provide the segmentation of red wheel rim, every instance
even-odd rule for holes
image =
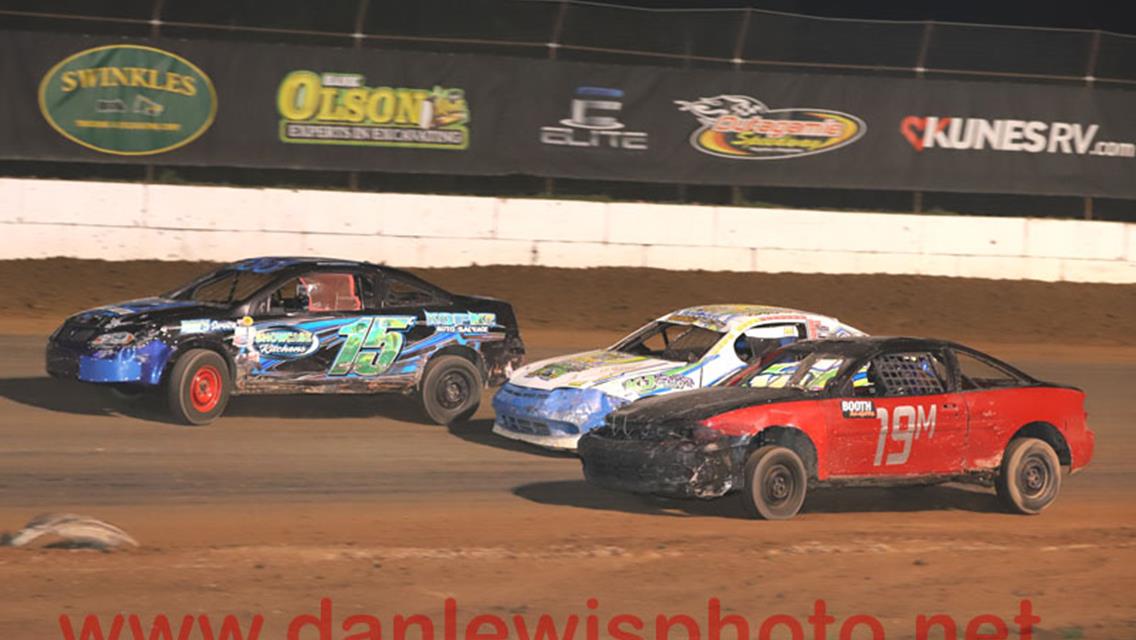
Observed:
[[[211,365],[206,365],[199,368],[194,374],[190,384],[190,397],[193,407],[199,412],[205,413],[210,411],[216,407],[220,400],[222,391],[221,375],[219,370]]]

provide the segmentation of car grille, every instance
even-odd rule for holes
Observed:
[[[658,441],[686,438],[690,434],[691,424],[673,424],[629,421],[621,416],[608,415],[605,421],[604,437],[614,440],[635,440]]]
[[[65,345],[74,346],[84,345],[98,333],[99,328],[72,324],[69,323],[63,327],[55,339],[58,343]]]
[[[498,417],[500,424],[507,429],[519,433],[534,435],[550,435],[550,428],[546,422],[507,415],[503,415]]]
[[[535,400],[542,400],[548,397],[552,392],[548,390],[534,389],[507,383],[501,387],[501,393],[519,398]]]

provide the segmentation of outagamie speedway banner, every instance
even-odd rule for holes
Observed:
[[[2,31],[0,35],[0,158],[21,159],[470,174],[511,174],[665,182],[1136,197],[1136,91],[984,81],[954,81],[652,68],[493,57],[202,41],[117,39]]]

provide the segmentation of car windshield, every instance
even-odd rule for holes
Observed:
[[[756,388],[794,388],[810,391],[823,391],[833,381],[846,363],[847,358],[841,355],[819,352],[797,351],[789,351],[772,362],[743,375],[735,385]]]
[[[726,334],[697,326],[661,321],[656,321],[632,334],[613,347],[612,350],[630,354],[683,362],[694,362],[702,358]]]
[[[244,300],[274,280],[274,274],[240,270],[230,270],[226,269],[207,275],[193,282],[169,295],[172,299],[193,301],[207,304],[228,305]]]

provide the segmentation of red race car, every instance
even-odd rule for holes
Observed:
[[[1062,465],[1075,472],[1091,461],[1095,434],[1087,427],[1083,392],[1077,388],[1042,382],[993,357],[955,343],[930,339],[860,337],[795,343],[719,386],[639,400],[609,414],[604,426],[585,435],[578,444],[585,475],[591,483],[620,490],[677,497],[713,498],[738,490],[749,515],[769,519],[789,519],[801,509],[808,487],[965,482],[994,485],[999,499],[1013,513],[1038,514],[1060,493]]]

